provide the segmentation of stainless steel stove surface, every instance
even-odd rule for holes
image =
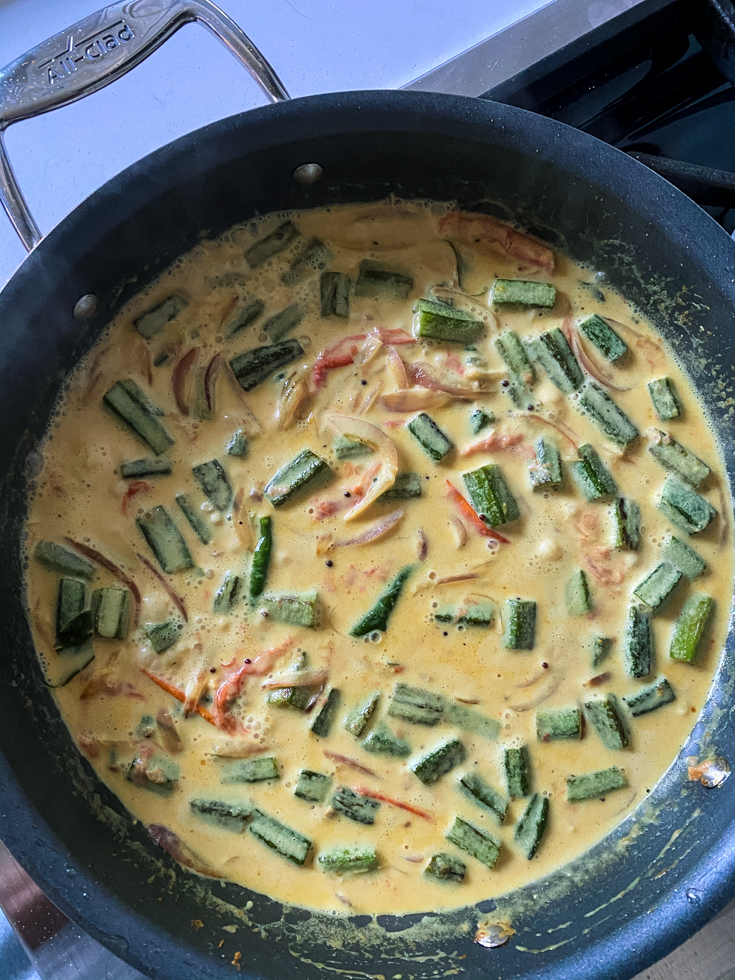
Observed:
[[[262,46],[294,94],[386,85],[494,99],[546,114],[590,133],[643,160],[690,195],[733,235],[735,230],[735,88],[735,2],[723,0],[494,0],[492,5],[456,0],[450,6],[440,0],[377,0],[341,9],[330,0],[229,0],[228,11]],[[0,843],[0,971],[0,980],[140,980],[144,978],[69,922],[38,889]],[[130,158],[111,153],[103,166],[80,177],[78,168],[67,173],[60,200],[40,192],[49,166],[33,154],[33,141],[17,144],[21,165],[30,166],[29,193],[49,225],[120,167],[189,129],[256,104],[255,98],[241,91],[238,80],[217,105],[191,108],[186,97],[175,98],[172,116],[148,143],[133,140]],[[631,980],[735,980],[735,905],[734,901],[707,926],[668,957]],[[23,0],[24,15],[35,12],[34,34],[10,46],[6,27],[19,24],[20,0],[0,0],[0,65],[11,60],[27,47],[90,11],[84,0]],[[372,56],[372,70],[359,72],[353,52],[380,17],[390,17],[402,43]],[[0,226],[0,284],[6,280],[23,257],[7,227]],[[146,86],[173,95],[166,75],[171,62],[163,62]],[[432,68],[453,49],[465,52]],[[367,50],[378,52],[377,34]],[[49,29],[46,13],[58,21]],[[41,139],[51,131],[36,127]],[[686,895],[695,904],[695,889]]]

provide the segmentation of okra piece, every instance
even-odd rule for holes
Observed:
[[[92,602],[94,617],[95,631],[100,637],[122,639],[127,637],[130,612],[130,593],[128,589],[116,587],[104,587],[93,593]]]
[[[253,555],[250,574],[249,595],[251,602],[257,600],[264,590],[269,568],[272,549],[272,532],[271,519],[268,515],[259,519],[260,534]]]
[[[171,574],[193,567],[194,563],[188,547],[177,526],[163,506],[157,506],[137,517],[136,523],[164,572]]]
[[[260,613],[277,622],[314,629],[318,628],[320,620],[320,606],[318,593],[314,590],[300,595],[282,594],[262,594],[256,601],[256,607]]]
[[[332,688],[327,696],[326,700],[319,709],[314,718],[310,726],[312,732],[319,737],[327,737],[330,731],[339,706],[340,698],[340,693],[338,689]]]
[[[407,276],[394,271],[379,268],[370,260],[363,260],[360,265],[359,273],[355,285],[355,296],[375,298],[398,299],[406,299],[413,287],[413,279]]]
[[[217,511],[226,512],[231,508],[233,499],[233,490],[228,475],[217,459],[192,467],[194,476],[202,491],[210,501]]]
[[[224,784],[252,783],[280,778],[277,761],[273,756],[262,756],[251,759],[243,760],[228,760],[224,759],[220,761],[221,773],[220,780]]]
[[[311,848],[311,841],[300,833],[257,810],[249,827],[250,832],[263,843],[293,863],[303,867]]]
[[[383,721],[377,723],[371,732],[362,740],[361,745],[364,750],[372,754],[384,755],[399,758],[405,758],[410,754],[411,748],[408,742],[394,733]]]
[[[536,453],[536,460],[528,466],[529,478],[532,489],[555,489],[561,486],[563,482],[563,476],[560,452],[552,443],[541,438],[536,441],[535,449]]]
[[[168,449],[174,442],[157,417],[142,399],[131,393],[138,391],[137,386],[128,385],[118,380],[103,396],[103,402],[109,408],[137,435],[145,442],[156,455],[160,455]]]
[[[461,605],[458,609],[451,608],[437,609],[434,614],[435,621],[442,623],[453,624],[461,626],[487,628],[492,627],[495,612],[493,604],[489,602],[479,602],[468,606]]]
[[[640,511],[638,506],[633,500],[619,496],[610,507],[610,512],[612,527],[612,547],[622,549],[637,550],[640,542]]]
[[[425,869],[424,873],[443,881],[462,882],[466,874],[466,865],[457,858],[442,852],[433,855]]]
[[[54,542],[40,541],[34,551],[34,556],[43,566],[52,571],[65,575],[90,579],[95,575],[95,565],[84,557]]]
[[[311,273],[324,270],[327,264],[334,257],[328,247],[316,237],[312,237],[290,264],[288,270],[282,273],[281,280],[284,285],[295,285]]]
[[[518,384],[524,387],[532,387],[536,380],[536,372],[529,359],[525,346],[516,332],[508,329],[502,333],[496,338],[494,343],[497,350],[508,369],[513,380]]]
[[[448,724],[467,732],[484,737],[491,741],[496,740],[500,730],[500,723],[496,720],[455,702],[444,699],[444,719]]]
[[[569,616],[583,616],[593,609],[593,601],[588,579],[583,569],[576,569],[566,584],[565,595],[566,611]]]
[[[572,462],[570,466],[574,479],[585,498],[589,502],[606,499],[618,493],[618,489],[614,479],[609,471],[603,463],[595,449],[589,443],[579,447],[580,460]]]
[[[133,321],[135,328],[146,340],[150,340],[159,333],[189,305],[186,299],[176,294],[172,294],[154,307],[144,313]]]
[[[242,458],[247,456],[249,448],[248,439],[244,431],[241,429],[235,432],[227,444],[225,448],[227,455],[237,458]]]
[[[215,614],[220,615],[232,614],[240,595],[242,580],[240,576],[228,571],[225,576],[220,587],[216,592],[213,604],[213,610]]]
[[[281,467],[274,475],[264,488],[264,495],[275,508],[291,502],[307,492],[311,492],[314,487],[330,476],[332,472],[326,461],[308,449],[304,449],[295,459]]]
[[[343,727],[351,734],[356,737],[360,737],[368,726],[378,704],[381,692],[377,691],[372,693],[355,707],[344,719]]]
[[[378,499],[382,502],[389,502],[402,501],[421,497],[422,489],[422,482],[420,474],[413,472],[397,473],[393,486],[382,493]]]
[[[324,871],[339,874],[350,874],[365,873],[377,869],[379,865],[379,860],[374,847],[369,845],[357,844],[356,845],[339,847],[326,852],[321,852],[318,857],[318,861]]]
[[[681,416],[681,405],[672,380],[666,376],[649,382],[647,387],[655,411],[660,421],[665,422]]]
[[[255,269],[274,256],[284,250],[299,236],[299,230],[288,220],[281,224],[271,233],[249,247],[244,254],[251,269]]]
[[[84,582],[69,578],[62,578],[59,582],[56,610],[56,649],[62,649],[81,645],[93,634],[93,610],[87,606],[87,588]]]
[[[419,299],[415,307],[414,323],[417,337],[466,344],[472,344],[480,338],[483,332],[483,323],[475,319],[465,312],[442,301]]]
[[[321,274],[320,281],[320,300],[321,316],[326,317],[331,315],[348,319],[350,311],[350,292],[351,280],[346,274],[328,271]]]
[[[520,516],[518,505],[504,478],[500,467],[496,464],[487,464],[479,469],[461,474],[472,506],[484,521],[492,527],[497,527],[517,520]]]
[[[153,649],[157,653],[161,653],[173,646],[180,638],[183,627],[183,622],[179,620],[169,620],[155,624],[143,624],[143,630]]]
[[[580,412],[588,418],[612,441],[624,447],[634,440],[639,434],[637,428],[609,396],[595,381],[588,380],[582,385],[577,398],[577,406]]]
[[[268,319],[263,326],[263,330],[270,340],[274,344],[280,341],[300,323],[304,315],[304,311],[299,303],[294,303]]]
[[[532,355],[541,365],[554,385],[565,394],[570,394],[578,390],[583,384],[584,376],[580,366],[563,333],[559,328],[555,328],[536,337],[529,345]]]
[[[502,759],[508,793],[511,798],[521,798],[529,795],[530,789],[529,757],[526,745],[518,747],[504,747]]]
[[[177,786],[179,773],[179,766],[170,759],[162,755],[154,755],[149,758],[145,758],[140,755],[136,755],[127,769],[125,778],[139,788],[144,788],[162,795],[170,795]]]
[[[676,587],[683,577],[680,570],[668,562],[662,562],[634,589],[633,595],[653,611],[657,611],[664,607]]]
[[[613,641],[610,637],[594,636],[591,639],[591,667],[596,668],[608,657],[611,650]]]
[[[539,709],[536,714],[536,728],[537,740],[545,742],[561,739],[581,739],[581,713],[579,708],[553,708]]]
[[[701,532],[708,526],[716,514],[716,510],[708,501],[686,485],[673,477],[669,477],[665,482],[658,507],[671,522],[689,534]]]
[[[399,599],[405,583],[413,570],[413,566],[409,565],[400,570],[377,600],[373,607],[358,620],[349,631],[349,635],[356,637],[364,636],[374,631],[385,631],[388,626],[388,620]]]
[[[289,339],[270,345],[263,346],[246,351],[232,358],[229,363],[237,381],[245,391],[249,391],[270,377],[283,367],[304,354],[303,349],[297,339]]]
[[[651,684],[623,697],[623,702],[634,717],[657,709],[675,700],[675,694],[670,684],[666,678],[662,676]]]
[[[609,749],[621,750],[628,746],[629,740],[615,694],[606,694],[602,696],[591,698],[584,703],[585,714],[588,721],[595,730],[604,746]]]
[[[577,776],[572,776],[567,779],[567,801],[573,803],[599,798],[612,791],[629,786],[624,774],[617,766]]]
[[[314,687],[300,686],[296,687],[289,687],[276,689],[268,692],[266,699],[267,703],[277,707],[289,707],[299,711],[305,711],[312,706],[318,695],[318,688]]]
[[[439,723],[442,719],[444,711],[444,700],[441,696],[419,688],[412,687],[403,683],[399,683],[394,690],[386,714],[417,724],[433,726]]]
[[[580,324],[579,329],[606,359],[614,363],[619,360],[626,354],[628,349],[627,345],[606,320],[597,314],[593,314]]]
[[[653,657],[653,637],[649,614],[636,605],[630,605],[625,626],[623,649],[623,663],[625,671],[629,676],[637,678],[647,677],[651,673]]]
[[[491,300],[494,305],[502,305],[521,306],[529,308],[552,308],[556,301],[556,287],[552,284],[534,281],[510,280],[497,278],[492,286]]]
[[[185,494],[176,494],[176,501],[187,521],[202,543],[206,544],[210,544],[212,540],[212,533],[211,526],[209,526],[199,512],[189,496]]]
[[[527,860],[531,860],[537,852],[547,827],[548,820],[549,802],[548,798],[536,792],[530,799],[516,827],[514,835],[514,840],[519,850]]]
[[[213,825],[240,834],[244,829],[247,822],[254,813],[254,806],[248,802],[242,803],[234,803],[218,800],[196,798],[190,801],[190,808],[195,815]]]
[[[495,421],[495,414],[479,407],[473,409],[470,415],[469,422],[471,432],[476,436]]]
[[[669,654],[672,659],[688,662],[693,661],[703,638],[707,630],[708,623],[714,606],[714,601],[711,597],[701,593],[696,593],[688,597],[674,626],[672,636]]]
[[[497,861],[502,847],[501,842],[488,832],[459,817],[455,817],[454,822],[445,835],[447,839],[461,850],[469,854],[491,870]]]
[[[440,462],[454,447],[451,441],[446,435],[426,413],[421,413],[406,424],[407,428],[418,442],[429,457],[436,462]]]
[[[233,316],[225,328],[225,336],[229,339],[252,324],[258,319],[265,309],[265,305],[262,300],[256,298],[248,300],[244,305],[237,308]]]
[[[120,471],[121,477],[125,479],[134,478],[141,478],[147,476],[170,475],[172,471],[172,464],[170,460],[156,459],[141,459],[121,464]]]
[[[674,536],[669,534],[664,540],[661,551],[662,557],[681,571],[686,578],[693,581],[707,569],[706,563],[694,549]]]
[[[309,770],[303,769],[299,773],[297,783],[294,789],[294,795],[309,802],[320,803],[325,801],[331,787],[332,778],[327,775]]]
[[[440,744],[418,759],[409,764],[408,768],[425,784],[430,785],[465,761],[466,753],[463,743],[456,737]]]
[[[503,823],[507,810],[507,801],[483,779],[475,772],[461,774],[458,784],[460,791],[482,809],[490,813],[499,825]]]
[[[131,379],[122,379],[119,383],[132,398],[148,412],[152,415],[163,417],[166,413],[164,409],[152,401],[135,381]]]
[[[649,445],[649,451],[660,465],[697,489],[703,481],[711,472],[710,468],[692,452],[680,444],[666,433],[658,432],[657,436]]]
[[[356,822],[367,825],[373,825],[380,806],[380,802],[357,793],[347,787],[339,786],[333,794],[330,802],[332,809]]]
[[[333,450],[336,457],[340,460],[364,457],[373,453],[373,449],[360,441],[339,435],[333,441]]]
[[[526,600],[518,598],[512,598],[505,601],[505,628],[502,641],[505,649],[522,650],[532,650],[535,645],[535,641],[537,606],[535,600]]]

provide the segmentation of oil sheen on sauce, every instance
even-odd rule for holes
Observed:
[[[555,870],[596,843],[643,800],[689,735],[705,699],[724,640],[732,583],[728,493],[716,440],[685,377],[659,337],[623,299],[560,254],[552,272],[533,266],[511,242],[510,252],[460,230],[451,248],[439,227],[446,205],[421,203],[337,208],[266,217],[193,249],[125,307],[69,380],[43,448],[44,463],[28,508],[28,546],[70,538],[102,552],[136,582],[142,595],[138,628],[132,618],[126,640],[92,638],[95,660],[55,693],[61,714],[100,777],[140,822],[168,827],[203,868],[284,902],[324,910],[399,913],[456,907],[498,895]],[[642,433],[624,452],[608,441],[539,370],[529,405],[515,406],[507,394],[507,372],[492,341],[507,328],[527,339],[554,327],[574,327],[594,312],[615,321],[629,354],[615,367],[585,346],[615,386],[610,394]],[[633,679],[622,668],[623,629],[631,592],[658,562],[661,541],[672,531],[696,548],[709,568],[696,582],[682,581],[664,610],[651,617],[656,653],[650,678]],[[580,739],[537,741],[536,708],[579,706],[594,693],[630,694],[663,673],[677,700],[627,721],[631,743],[623,750],[606,749],[589,723]],[[532,861],[519,854],[513,834],[528,799],[511,799],[503,826],[457,790],[458,775],[473,771],[506,797],[500,752],[523,743],[529,747],[532,790],[549,797],[549,826]],[[719,512],[707,530],[688,539],[654,505],[667,475],[648,450],[650,432],[660,428],[691,449],[714,470],[700,490]],[[331,412],[375,425],[396,447],[400,470],[421,474],[421,498],[372,505],[353,521],[344,519],[373,479],[373,456],[336,459]],[[146,477],[134,496],[120,465],[153,453],[102,404],[102,394],[121,378],[132,378],[163,411],[162,422],[172,438],[172,475]],[[140,556],[158,568],[134,518],[162,504],[186,538],[195,567],[164,577],[185,604],[189,619],[174,646],[157,655],[141,626],[181,617],[172,600]],[[266,587],[268,594],[318,592],[322,618],[316,630],[279,623],[250,607],[246,596],[253,541],[250,515],[272,517],[273,548]],[[637,551],[612,549],[608,502],[586,503],[568,471],[577,444],[592,443],[623,493],[641,507],[641,542]],[[477,532],[447,494],[447,480],[466,496],[461,473],[497,462],[520,507],[520,519],[498,529],[510,542],[498,544]],[[190,809],[191,798],[250,803],[314,842],[305,867],[290,863],[244,828],[238,833],[199,819]],[[262,684],[293,667],[300,650],[308,653],[308,665],[342,693],[340,707],[327,738],[309,731],[315,713],[268,705]],[[428,413],[456,447],[440,464],[429,458],[405,426],[419,411],[388,411],[382,397],[410,386],[411,366],[420,363],[429,376],[474,395],[437,397]],[[230,374],[229,359],[268,341],[266,320],[296,302],[305,315],[289,335],[300,339],[305,355],[246,393]],[[385,715],[398,681],[463,703],[500,723],[496,741],[441,724],[432,728]],[[137,735],[142,715],[155,716],[163,707],[172,714],[183,749],[170,757],[179,775],[168,796],[127,779],[121,770],[144,740]],[[350,296],[349,319],[320,316],[319,281],[324,268],[356,277],[362,259],[413,278],[408,298]],[[292,793],[301,768],[332,776],[332,787],[364,788],[418,808],[422,816],[383,801],[373,825],[363,825]],[[454,302],[485,323],[475,351],[441,341],[389,342],[412,334],[416,299],[432,296]],[[142,668],[201,698],[205,713],[228,670],[277,647],[281,651],[264,675],[246,678],[238,697],[225,706],[242,731],[219,730],[152,682]],[[29,558],[27,598],[36,644],[51,684],[63,677],[74,654],[54,651],[54,619],[59,575]],[[261,492],[277,469],[308,447],[335,470],[330,484],[274,509]],[[342,725],[347,712],[372,691],[382,692],[373,725],[382,719],[411,745],[408,759],[369,754]],[[693,664],[669,660],[671,630],[687,596],[697,590],[715,598],[713,625]],[[554,282],[558,295],[553,309],[493,308],[487,294],[496,277]],[[519,596],[537,601],[536,643],[533,650],[505,650],[501,633],[506,598]],[[356,639],[347,633],[402,567],[414,566],[385,631]],[[492,871],[444,838],[457,814],[503,842],[501,855]],[[217,458],[243,503],[235,514],[215,511],[192,476],[192,466]],[[430,786],[418,781],[408,764],[452,735],[462,739],[466,761]],[[556,443],[566,472],[561,490],[532,491],[527,474],[533,445],[540,436]],[[381,866],[370,873],[341,876],[322,871],[317,855],[336,846],[374,845]],[[613,766],[623,769],[628,787],[582,803],[567,803],[566,778]],[[251,784],[222,784],[230,755],[275,756],[280,778]],[[469,601],[492,602],[496,617],[490,629],[439,623],[433,613]],[[300,233],[286,248],[252,270],[243,254],[288,217]],[[645,383],[663,375],[673,379],[683,406],[681,417],[663,425],[656,417]],[[174,293],[189,304],[149,341],[135,329],[135,319]],[[354,362],[325,371],[323,387],[314,388],[312,367],[319,352],[354,334]],[[565,608],[565,583],[579,568],[586,570],[593,597],[592,612],[572,618]],[[228,616],[213,613],[214,597],[227,571],[243,576],[245,593]],[[439,851],[465,862],[463,883],[443,883],[425,874],[426,863]],[[201,544],[174,501],[177,493],[188,493],[211,530],[211,545]],[[227,339],[228,323],[253,296],[265,303],[259,320]],[[329,248],[299,275],[281,277],[314,235]],[[382,538],[367,543],[343,544],[398,510],[404,513]],[[615,639],[603,664],[591,667],[590,644],[594,635]],[[468,418],[476,406],[495,413],[496,422],[473,436]],[[225,447],[240,427],[249,431],[247,456],[228,456]],[[109,571],[98,565],[90,588],[121,585]],[[491,435],[500,436],[483,452],[463,458],[462,449]],[[212,411],[202,410],[203,371],[222,352],[207,380]],[[304,383],[284,402],[284,382]]]

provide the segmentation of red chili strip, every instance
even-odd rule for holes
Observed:
[[[146,557],[136,552],[137,556],[160,582],[169,596],[181,613],[185,621],[188,622],[188,615],[184,601],[175,591],[168,581],[164,577]]]
[[[430,813],[419,808],[411,804],[397,800],[391,797],[363,786],[356,786],[352,788],[354,792],[367,797],[387,803],[407,811],[433,823],[433,817]]]
[[[152,488],[150,484],[142,480],[135,480],[130,483],[123,497],[121,508],[123,515],[127,515],[127,511],[130,500],[139,493],[150,491]]]
[[[163,690],[172,696],[182,704],[185,702],[185,693],[181,690],[169,682],[157,676],[145,668],[141,668],[141,672]],[[196,705],[194,709],[202,718],[215,727],[217,727],[211,713],[205,708],[200,705]]]
[[[472,507],[448,480],[445,483],[448,495],[459,511],[462,517],[470,523],[475,529],[479,533],[501,543],[510,544],[510,540],[484,523]]]

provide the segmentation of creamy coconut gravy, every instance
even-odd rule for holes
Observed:
[[[731,503],[716,442],[686,378],[650,326],[591,273],[486,217],[461,215],[434,204],[365,206],[270,216],[195,248],[125,307],[70,379],[48,434],[28,516],[28,605],[37,647],[66,724],[98,775],[175,858],[199,871],[233,880],[279,900],[329,910],[393,913],[453,907],[502,893],[560,867],[604,836],[647,795],[689,735],[707,693],[724,639],[733,582],[728,531]],[[580,406],[582,393],[610,397],[641,434],[605,432]],[[661,422],[646,383],[668,377],[679,398],[680,416]],[[259,372],[239,354],[275,341],[292,359]],[[551,306],[505,305],[498,279],[555,285],[556,294],[522,285],[521,299]],[[150,434],[159,455],[102,399],[119,381],[117,406]],[[295,471],[273,476],[307,448],[323,462],[301,458],[302,488],[286,499]],[[653,444],[679,472],[667,514],[657,506],[665,482],[676,478],[650,450]],[[670,542],[672,534],[707,562],[700,576],[696,556]],[[602,341],[587,323],[594,313],[604,318]],[[416,312],[420,297],[450,304]],[[170,473],[149,472],[151,459],[170,463]],[[680,524],[710,522],[691,537]],[[555,482],[555,449],[561,454],[561,487]],[[535,609],[507,603],[517,597],[536,602]],[[462,340],[419,338],[424,330]],[[520,356],[507,330],[524,341]]]

